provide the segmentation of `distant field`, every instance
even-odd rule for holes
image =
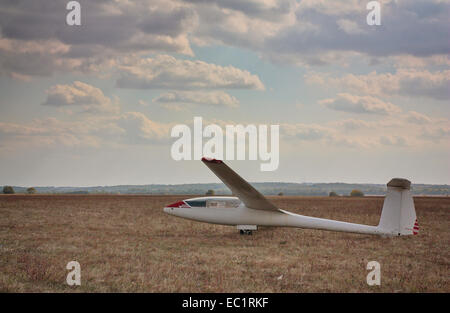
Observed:
[[[415,203],[420,229],[419,235],[397,238],[382,238],[373,236],[291,228],[262,228],[251,236],[240,236],[234,227],[200,223],[169,216],[162,212],[162,206],[187,197],[179,196],[100,195],[0,195],[0,292],[450,292],[450,197],[415,197]],[[278,207],[301,214],[374,225],[379,222],[383,197],[354,198],[298,197],[270,197]],[[81,287],[66,286],[66,263],[76,259],[81,265]],[[371,287],[366,284],[367,261],[377,260],[381,265],[381,286]]]

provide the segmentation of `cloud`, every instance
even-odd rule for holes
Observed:
[[[159,8],[155,7],[150,13],[145,15],[142,20],[138,23],[138,27],[145,33],[163,35],[170,36],[175,38],[186,33],[186,32],[195,28],[198,22],[198,17],[196,12],[194,9],[187,7],[175,7],[171,10],[164,11],[162,7]]]
[[[406,117],[406,119],[409,123],[418,124],[428,124],[432,123],[432,119],[426,115],[413,111],[409,111]]]
[[[417,68],[423,68],[432,66],[436,67],[437,66],[441,67],[443,66],[450,67],[450,55],[446,54],[439,54],[426,57],[417,57],[409,55],[402,55],[394,56],[387,58],[388,63],[390,63],[396,68],[410,68],[408,69]]]
[[[359,0],[326,1],[306,0],[296,3],[292,1],[265,1],[255,2],[190,0],[198,14],[199,22],[198,26],[193,32],[193,41],[200,42],[204,45],[219,43],[251,49],[275,63],[292,63],[302,65],[321,65],[338,61],[356,54],[375,58],[404,55],[424,57],[447,54],[450,50],[450,45],[442,39],[448,37],[448,19],[449,5],[440,1],[427,1],[423,0],[407,1],[382,1],[382,25],[378,27],[369,26],[366,22],[367,11],[366,7],[367,1]],[[425,41],[412,40],[418,33]]]
[[[354,119],[348,119],[336,122],[335,123],[336,126],[345,129],[343,130],[351,131],[374,128],[374,124],[375,123],[362,120]]]
[[[35,135],[39,135],[47,133],[47,131],[43,128],[37,127],[32,125],[30,126],[26,125],[22,125],[14,123],[10,123],[0,122],[0,133],[4,135],[24,136]]]
[[[219,8],[230,9],[242,13],[250,17],[255,17],[267,19],[279,20],[283,16],[290,13],[295,6],[295,1],[275,0],[250,0],[246,1],[232,0],[185,0],[183,1],[202,5],[214,5],[216,8],[221,9]]]
[[[64,21],[67,11],[62,1],[35,0],[31,1],[3,1],[0,5],[0,39],[15,41],[20,46],[28,46],[30,42],[39,44],[42,50],[48,49],[46,42],[53,42],[65,49],[49,53],[34,51],[32,56],[19,48],[15,54],[0,47],[0,73],[7,75],[13,73],[32,76],[49,76],[56,72],[96,71],[102,73],[97,67],[104,65],[117,66],[113,61],[131,55],[143,56],[152,53],[195,55],[190,45],[224,45],[252,50],[262,57],[277,63],[291,63],[301,65],[318,65],[340,62],[355,55],[368,56],[371,60],[402,56],[417,58],[416,65],[422,59],[448,55],[450,51],[449,34],[449,20],[450,6],[447,1],[433,0],[382,0],[382,26],[368,26],[366,22],[366,0],[344,0],[334,1],[304,0],[300,2],[292,0],[252,0],[248,1],[226,0],[184,0],[100,1],[80,0],[82,11],[82,27],[68,27]]]
[[[124,49],[128,52],[139,51],[169,51],[192,54],[189,45],[179,45],[177,41],[185,39],[189,31],[196,25],[196,13],[189,7],[177,5],[175,1],[95,1],[79,0],[82,9],[81,16],[81,27],[72,27],[65,25],[65,17],[68,12],[64,3],[57,1],[36,0],[31,2],[11,3],[3,3],[0,12],[0,24],[4,38],[28,40],[49,39],[55,39],[69,45],[98,45],[108,49],[120,51]],[[143,34],[147,40],[137,45],[133,44],[137,38],[142,38]],[[172,45],[167,45],[167,38],[171,38]]]
[[[192,4],[198,14],[199,22],[198,26],[193,33],[194,41],[205,45],[219,43],[246,48],[250,48],[262,52],[264,49],[264,42],[268,37],[275,36],[284,27],[288,25],[294,25],[296,22],[295,10],[298,6],[297,2],[290,0],[273,1],[271,0],[264,1],[252,0],[248,1],[222,0],[209,1],[199,0],[189,0],[188,2]]]
[[[116,125],[124,131],[121,136],[121,141],[130,144],[138,144],[161,143],[167,143],[170,138],[170,134],[171,124],[158,123],[150,119],[142,113],[138,112],[126,112],[119,117],[116,121]]]
[[[449,37],[449,19],[450,7],[449,2],[424,0],[383,1],[381,12],[381,26],[369,26],[366,22],[366,16],[368,12],[365,8],[368,1],[354,1],[302,1],[296,11],[297,20],[295,24],[284,27],[275,35],[265,39],[263,48],[265,52],[273,55],[288,56],[292,62],[305,63],[314,56],[320,60],[322,54],[332,52],[357,53],[371,57],[385,57],[405,54],[420,57],[449,54],[450,50],[450,43],[444,39]],[[314,26],[315,31],[305,31],[305,24]],[[411,38],[420,38],[420,40],[415,40]]]
[[[450,70],[440,71],[432,73],[428,71],[419,71],[409,70],[411,71],[401,70],[397,74],[397,83],[394,88],[394,92],[399,94],[413,97],[416,96],[427,97],[439,100],[448,100],[450,96],[449,88],[450,84]]]
[[[119,147],[124,147],[137,144],[142,145],[165,144],[170,142],[170,131],[172,124],[160,123],[152,120],[142,113],[138,112],[126,112],[118,115],[112,115],[101,117],[94,115],[88,115],[68,121],[54,118],[36,119],[28,123],[8,123],[0,122],[0,141],[9,147],[21,148],[25,149],[34,147],[38,148],[47,147],[61,147],[74,148],[78,147],[101,148],[106,146]]]
[[[431,118],[412,111],[403,116],[385,116],[381,119],[370,120],[354,119],[348,119],[328,122],[319,124],[315,123],[286,123],[280,124],[280,133],[282,139],[301,144],[315,145],[320,147],[329,146],[365,149],[372,149],[386,147],[398,147],[421,148],[430,147],[430,145],[442,145],[442,142],[450,144],[449,140],[450,136],[449,119],[440,118]],[[416,123],[412,123],[408,120],[412,115],[420,119],[430,119],[431,123],[424,124]]]
[[[295,123],[293,124],[287,123],[280,125],[281,134],[283,139],[322,146],[325,145],[330,146],[352,148],[367,149],[379,146],[379,143],[369,135],[362,135],[353,129],[352,132],[345,134],[335,127],[341,123],[337,122],[331,122],[333,123],[321,124],[311,124]]]
[[[336,22],[339,28],[348,34],[359,34],[364,33],[364,31],[356,22],[346,19],[341,19]]]
[[[249,89],[264,90],[264,86],[258,77],[247,71],[231,66],[221,66],[201,61],[180,60],[168,55],[160,55],[154,58],[133,59],[119,67],[119,73],[120,77],[117,81],[117,86],[121,88],[152,89],[208,89],[212,88],[217,89]]]
[[[448,140],[450,137],[450,127],[446,126],[436,126],[432,127],[427,127],[423,128],[421,135],[420,135],[423,139],[432,141],[437,142],[439,142],[443,140],[447,140],[447,145],[448,144],[450,144],[450,140],[449,142]],[[448,126],[448,122],[447,120],[447,124]]]
[[[380,142],[382,145],[391,146],[402,147],[410,145],[408,143],[408,141],[406,137],[400,136],[387,135],[385,136],[381,136],[380,138]]]
[[[361,6],[361,1],[357,0],[337,0],[330,2],[326,0],[303,0],[299,7],[299,11],[306,12],[319,12],[326,15],[331,16],[336,16],[349,15],[361,13],[366,13],[365,6]]]
[[[64,44],[56,40],[20,40],[3,38],[0,33],[0,74],[4,73],[10,76],[17,77],[44,76],[48,76],[52,74],[57,70],[61,71],[70,70],[80,65],[80,61],[69,58],[61,57],[69,52],[70,46]]]
[[[386,73],[378,74],[374,71],[366,75],[361,75],[347,74],[341,77],[332,77],[324,73],[320,73],[308,72],[304,77],[307,83],[323,85],[329,85],[355,92],[371,95],[398,95],[410,97],[424,97],[439,100],[448,100],[450,95],[448,86],[450,86],[450,70],[437,71],[431,72],[427,70],[407,69],[400,69],[393,73]]]
[[[326,99],[319,101],[319,104],[325,105],[327,107],[334,110],[352,113],[359,113],[384,115],[388,115],[400,112],[400,108],[389,102],[385,102],[377,98],[370,96],[359,96],[346,93],[339,93],[336,98],[332,99]]]
[[[69,147],[100,147],[101,141],[94,133],[99,131],[103,127],[98,124],[91,124],[91,122],[86,120],[82,122],[77,121],[65,122],[52,118],[45,119],[36,119],[28,124],[10,123],[6,123],[0,122],[0,137],[1,141],[11,148],[18,149],[22,149],[46,147],[55,147],[60,146]]]
[[[140,112],[126,112],[115,115],[99,116],[95,115],[75,116],[70,120],[65,120],[53,118],[37,119],[26,123],[10,123],[0,122],[0,141],[2,145],[14,150],[20,149],[52,147],[57,148],[62,146],[68,148],[86,147],[99,149],[106,147],[125,149],[131,145],[139,145],[148,146],[161,145],[168,146],[174,141],[170,136],[170,130],[176,123],[165,123],[159,122]],[[370,121],[351,119],[321,123],[284,123],[280,124],[281,141],[290,146],[307,145],[321,149],[325,146],[355,149],[374,149],[384,147],[398,147],[423,148],[432,145],[441,146],[443,141],[449,144],[450,130],[448,126],[448,119],[440,120],[433,119],[434,123],[423,125],[410,123],[404,118],[383,117],[383,119]],[[234,125],[234,121],[214,120],[207,120],[205,124],[213,123],[223,128],[227,125]],[[183,121],[192,128],[192,121]]]
[[[41,104],[43,105],[59,107],[68,106],[80,107],[84,113],[118,113],[119,109],[118,105],[112,102],[110,98],[106,97],[100,89],[85,83],[76,80],[72,85],[57,85],[53,86],[47,90],[47,100]]]
[[[196,11],[176,1],[94,1],[80,0],[81,8],[81,27],[73,27],[65,25],[66,2],[59,1],[35,0],[27,1],[1,2],[0,7],[0,73],[15,73],[34,76],[51,76],[54,72],[77,71],[85,71],[95,68],[109,60],[131,55],[154,52],[179,53],[192,56],[188,35],[196,26],[197,18]],[[12,46],[12,42],[15,50],[8,49]]]
[[[164,93],[153,100],[154,102],[163,103],[176,104],[174,103],[196,104],[203,105],[216,106],[239,107],[239,101],[234,97],[222,91],[202,92],[204,91],[173,91],[171,92]]]
[[[316,124],[304,124],[300,123],[292,124],[285,123],[280,126],[282,133],[285,138],[293,138],[305,141],[316,141],[328,138],[332,135],[333,131],[332,129]]]

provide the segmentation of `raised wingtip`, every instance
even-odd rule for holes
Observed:
[[[202,159],[200,159],[204,162],[215,163],[223,163],[223,161],[221,160],[213,159],[215,158],[202,157]]]

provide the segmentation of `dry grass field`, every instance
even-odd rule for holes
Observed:
[[[241,236],[234,227],[213,225],[189,221],[164,214],[161,209],[164,205],[187,197],[178,196],[85,195],[1,195],[0,200],[0,292],[450,292],[449,276],[450,218],[450,198],[416,197],[415,202],[420,228],[420,235],[397,238],[382,238],[374,236],[288,228],[262,228],[250,236]],[[383,198],[374,197],[354,198],[300,197],[270,197],[280,207],[301,214],[374,225],[378,224]],[[71,287],[66,284],[66,263],[76,259],[81,265],[81,286]],[[367,286],[367,262],[376,259],[381,265],[381,286]]]

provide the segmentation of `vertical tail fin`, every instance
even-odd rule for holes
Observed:
[[[410,190],[411,183],[408,179],[394,178],[387,184],[387,193],[384,202],[378,229],[382,233],[388,235],[417,235],[419,230],[413,199]]]

